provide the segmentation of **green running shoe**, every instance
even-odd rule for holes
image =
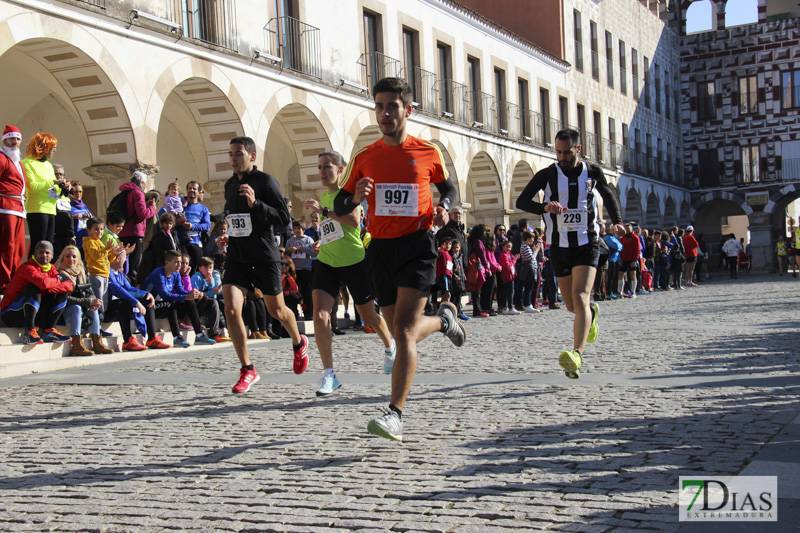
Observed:
[[[580,376],[580,372],[582,365],[582,361],[580,353],[576,350],[571,350],[562,352],[559,357],[559,364],[565,370],[565,374],[571,379],[578,379]]]
[[[592,316],[592,320],[590,328],[587,339],[587,343],[591,343],[595,342],[598,333],[597,318],[599,314],[599,308],[596,303],[592,302],[591,301],[590,306]]]

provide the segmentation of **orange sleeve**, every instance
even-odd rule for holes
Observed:
[[[356,182],[360,179],[359,157],[366,149],[362,149],[355,154],[345,169],[339,183],[340,188],[351,194],[354,194]]]
[[[430,142],[426,143],[434,149],[432,157],[432,164],[434,171],[430,181],[433,183],[440,183],[445,181],[450,177],[444,163],[444,159],[439,148],[435,143]]]

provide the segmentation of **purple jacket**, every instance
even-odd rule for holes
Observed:
[[[158,209],[153,205],[147,207],[144,194],[138,186],[132,182],[126,182],[119,187],[119,191],[130,191],[127,197],[127,220],[123,228],[118,235],[121,237],[144,237],[147,219],[154,216]]]

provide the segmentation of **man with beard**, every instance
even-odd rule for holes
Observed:
[[[22,138],[20,130],[13,126],[7,125],[3,131],[0,161],[0,294],[4,293],[17,268],[23,262],[25,250],[25,179],[24,172],[20,164],[21,157],[19,147]]]
[[[203,254],[201,239],[201,233],[206,233],[211,230],[210,213],[207,207],[200,202],[201,184],[193,180],[188,183],[186,189],[186,196],[187,204],[184,208],[184,214],[176,220],[175,224],[179,239],[183,249],[191,257],[190,276],[196,272]]]
[[[555,149],[558,162],[536,173],[517,200],[516,208],[543,216],[546,227],[546,241],[550,246],[550,261],[567,308],[575,317],[573,327],[573,349],[562,351],[558,361],[568,378],[579,379],[585,345],[594,342],[597,336],[598,305],[589,301],[600,253],[598,217],[602,215],[596,198],[599,193],[614,225],[612,231],[619,235],[624,234],[618,199],[608,184],[600,167],[579,161],[580,150],[579,135],[575,130],[567,129],[558,132],[555,138]],[[543,189],[545,200],[541,203],[533,199]]]

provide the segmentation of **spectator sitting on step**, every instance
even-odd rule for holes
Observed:
[[[160,336],[156,335],[155,314],[155,300],[152,294],[132,286],[125,275],[123,266],[126,262],[126,252],[122,251],[112,262],[109,278],[109,292],[111,296],[107,313],[108,317],[116,316],[119,321],[124,343],[122,347],[123,351],[142,351],[150,348],[157,349],[169,348],[169,345],[163,342]],[[140,333],[147,338],[146,344],[142,345],[132,334],[130,325],[132,317],[135,322]]]
[[[66,274],[61,274],[49,263],[52,259],[53,247],[49,241],[40,241],[34,245],[32,257],[26,262],[19,266],[6,289],[4,298],[0,302],[0,312],[7,327],[24,327],[26,332],[23,338],[23,344],[41,344],[45,342],[66,342],[72,339],[68,336],[63,335],[54,328],[65,307],[68,295],[75,288]],[[39,329],[43,330],[42,336],[38,334]]]
[[[102,305],[102,301],[95,296],[78,248],[73,245],[67,245],[63,250],[54,265],[60,274],[65,274],[73,284],[73,291],[67,295],[67,302],[63,312],[61,322],[67,326],[72,340],[72,345],[70,355],[77,356],[87,356],[95,354],[109,354],[114,352],[104,344],[100,335],[100,319],[98,311]],[[92,342],[92,349],[87,349],[82,343],[81,337],[84,318],[88,318],[88,327]]]
[[[204,247],[204,256],[214,259],[218,255],[223,255],[227,253],[227,249],[228,237],[227,233],[228,229],[228,222],[224,219],[215,221],[209,240]]]
[[[196,336],[194,344],[203,344],[212,345],[216,342],[204,333],[201,324],[196,301],[202,297],[202,293],[195,289],[184,291],[179,271],[182,263],[182,254],[177,251],[170,251],[165,254],[164,265],[153,270],[144,282],[143,289],[153,294],[156,300],[156,317],[168,319],[173,337],[173,347],[188,347],[189,343],[181,336],[178,324],[178,315],[188,315]]]
[[[224,301],[222,297],[222,293],[221,278],[215,277],[214,260],[208,257],[202,257],[196,272],[191,278],[191,288],[200,290],[203,294],[203,298],[198,301],[198,312],[208,317],[209,323],[214,326],[210,329],[212,333],[217,331],[217,335],[210,335],[216,342],[221,342],[231,340],[218,330],[225,327],[224,318]]]

